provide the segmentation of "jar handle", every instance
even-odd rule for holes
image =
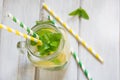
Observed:
[[[17,48],[20,53],[25,54],[27,50],[26,48],[26,44],[25,41],[19,41],[17,44]]]

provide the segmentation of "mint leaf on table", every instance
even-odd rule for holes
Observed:
[[[89,19],[89,17],[87,13],[84,9],[80,8],[82,9],[80,9],[81,13],[79,13],[79,16],[85,19]]]
[[[89,17],[86,11],[82,8],[79,8],[75,10],[68,14],[71,16],[76,16],[76,15],[87,20],[89,19]]]
[[[75,10],[68,14],[71,16],[73,16],[78,15],[79,11],[79,8]]]

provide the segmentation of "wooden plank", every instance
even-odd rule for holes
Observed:
[[[1,39],[0,37],[1,41],[1,50],[0,48],[1,52],[0,53],[1,57],[0,60],[1,58],[0,62],[1,66],[0,64],[0,71],[1,69],[0,74],[0,79],[3,80],[11,79],[15,80],[17,75],[18,60],[18,56],[16,50],[17,52],[16,47],[16,40],[13,40],[15,41],[12,40],[16,38],[12,35],[14,34],[11,34],[3,30],[1,30]],[[2,15],[3,13],[2,18],[2,22],[3,24],[7,24],[7,21],[5,16],[5,12],[7,8],[6,7],[6,3],[8,7],[9,5],[8,6],[7,1],[4,0],[3,2],[4,4],[3,3]]]
[[[45,3],[52,9],[53,9],[58,16],[62,18],[61,19],[67,23],[75,32],[76,30],[76,33],[78,33],[79,21],[75,16],[75,18],[71,17],[68,16],[68,13],[75,9],[79,6],[79,1],[68,0],[70,1],[62,0],[57,1],[51,0],[45,0]],[[39,76],[37,80],[77,80],[77,66],[73,58],[71,58],[70,64],[68,68],[66,70],[58,71],[49,71],[40,69]],[[78,52],[78,44],[77,42],[72,36],[68,35],[68,39],[70,40],[71,45],[76,52]],[[48,14],[47,14],[45,10],[44,18],[45,16],[46,18]]]
[[[104,58],[105,62],[103,65],[102,65],[93,58],[83,47],[79,46],[79,56],[83,62],[85,66],[89,71],[94,80],[119,80],[119,0],[108,0],[94,1],[96,0],[88,1],[82,1],[82,7],[85,8],[90,16],[90,20],[88,21],[82,19],[80,25],[79,24],[79,20],[75,17],[69,17],[68,14],[70,12],[79,6],[80,1],[77,1],[69,0],[69,2],[64,0],[57,1],[49,0],[45,0],[45,1],[50,7],[52,9],[56,12],[58,16],[59,16],[69,25],[70,25],[73,30],[77,33],[79,32],[80,36],[90,45]],[[23,40],[22,38],[14,36],[14,35],[7,32],[3,30],[0,30],[0,80],[52,80],[86,80],[85,76],[84,75],[78,67],[78,71],[77,72],[77,67],[75,62],[72,57],[68,68],[66,70],[58,71],[48,71],[40,69],[35,69],[30,63],[27,59],[25,55],[19,55],[18,51],[16,47],[16,43],[21,40]],[[13,23],[10,19],[5,16],[7,12],[10,12],[24,22],[29,26],[33,26],[36,19],[42,18],[42,13],[39,8],[42,5],[38,5],[44,0],[37,1],[39,0],[33,1],[35,0],[25,0],[24,2],[20,0],[5,0],[2,2],[3,0],[0,0],[0,21],[4,24],[8,25],[15,29],[17,29],[23,32],[25,32],[24,30],[18,27],[18,25]],[[72,47],[78,52],[78,45],[76,40],[74,39],[69,35],[68,35]],[[47,17],[48,14],[44,11],[44,17]]]
[[[1,56],[0,62],[1,66],[0,64],[0,80],[34,80],[35,70],[35,69],[30,63],[25,55],[19,55],[19,53],[16,47],[16,43],[19,41],[24,40],[23,38],[19,37],[18,37],[3,30],[2,31],[1,36],[0,40],[1,38],[1,53],[0,51],[2,58]],[[27,25],[31,27],[33,26],[35,21],[39,19],[39,1],[37,0],[36,1],[32,0],[27,0],[23,1],[19,0],[4,0],[3,13],[3,24],[5,24],[11,26],[12,28],[20,30],[22,32],[27,32],[22,29],[16,24],[8,18],[6,17],[5,16],[7,12],[10,12],[22,21]]]
[[[31,27],[35,25],[35,21],[38,20],[39,20],[39,4],[40,2],[39,1],[27,0],[28,1],[24,1],[24,12],[23,16],[24,14],[23,18],[24,16],[24,21],[27,25]],[[26,57],[27,56],[20,56],[19,70],[18,68],[19,71],[18,74],[19,75],[21,76],[18,76],[19,80],[36,80],[34,79],[35,77],[35,67],[32,65],[31,64]],[[22,69],[20,68],[23,67]]]
[[[2,16],[3,4],[3,0],[0,0],[1,4],[0,2],[0,23],[3,23],[1,22],[2,20]],[[1,30],[0,32],[0,37],[1,35]]]
[[[1,4],[0,2],[0,21],[1,23],[2,16],[2,12],[3,4],[3,0],[0,0]]]
[[[89,71],[94,80],[119,80],[119,0],[102,0],[98,1],[94,0],[83,0],[82,2],[82,6],[88,13],[90,17],[90,20],[88,21],[82,19],[81,24],[80,32],[80,36],[86,40],[86,42],[94,48],[103,58],[105,62],[103,63],[105,64],[101,64],[96,60],[82,47],[80,47],[80,51],[79,49],[81,59],[82,59],[85,66]],[[78,80],[85,80],[85,79],[84,75],[81,75]],[[79,74],[82,74],[81,70],[80,72],[79,70]]]
[[[3,4],[3,0],[0,0],[1,4],[0,2],[0,23],[3,23],[1,22],[2,20],[2,14]],[[1,62],[1,29],[0,31],[0,60]],[[2,80],[2,77],[0,75],[0,80]],[[1,65],[0,67],[0,73],[1,71]],[[0,63],[0,64],[1,64],[2,63]]]

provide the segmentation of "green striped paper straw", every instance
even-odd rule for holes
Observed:
[[[54,25],[56,25],[55,21],[49,14],[48,16],[48,20],[51,20]]]
[[[72,51],[71,53],[79,66],[83,72],[85,76],[86,76],[88,80],[93,80],[89,73],[88,74],[87,68],[86,70],[82,62],[82,60],[81,62],[77,54],[75,53],[77,52]]]
[[[8,14],[9,19],[10,18],[16,23],[20,25],[20,27],[24,28],[28,33],[29,34],[30,34],[35,38],[39,39],[39,36],[28,27],[22,22],[17,19],[16,17],[9,13]]]
[[[77,61],[77,63],[80,67],[82,70],[84,74],[87,78],[89,80],[93,80],[90,76],[88,72],[85,68],[83,64],[82,65],[82,60],[81,62],[79,58],[76,53],[76,52],[71,51],[71,53],[76,61]],[[50,16],[48,16],[48,19],[54,22],[54,25],[58,26],[56,25],[58,24],[56,24],[54,19]]]
[[[71,55],[72,54],[74,58],[77,62],[80,67],[87,78],[89,80],[93,80],[90,76],[88,72],[84,67],[84,66],[75,52],[71,51]],[[55,20],[50,16],[49,15],[49,19],[53,21]],[[53,24],[58,25],[56,23]]]
[[[49,14],[48,19],[49,20],[51,20],[54,25],[54,26],[58,27],[57,23],[56,25],[56,20],[51,16]]]

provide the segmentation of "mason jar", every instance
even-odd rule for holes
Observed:
[[[47,34],[47,37],[49,35],[50,38],[53,35],[54,36],[54,34],[57,34],[58,33],[58,34],[61,34],[61,36],[59,40],[59,44],[57,44],[57,42],[55,43],[55,42],[52,42],[52,40],[57,39],[58,38],[58,35],[54,37],[52,37],[53,39],[52,38],[50,42],[47,42],[50,43],[48,45],[50,44],[51,45],[52,44],[53,46],[55,46],[56,44],[58,45],[57,48],[55,47],[55,50],[53,52],[52,50],[54,47],[53,48],[51,48],[48,46],[46,47],[46,45],[45,45],[47,43],[45,42],[45,39],[41,40],[46,43],[43,43],[45,45],[45,49],[47,49],[48,48],[48,51],[47,51],[45,53],[44,48],[42,49],[42,47],[37,45],[37,44],[34,43],[34,42],[32,42],[30,40],[26,39],[26,41],[23,42],[23,41],[18,42],[17,46],[19,50],[23,50],[23,49],[26,49],[27,50],[27,56],[28,58],[33,65],[37,67],[39,67],[44,69],[49,69],[49,70],[59,70],[59,69],[62,69],[65,68],[65,66],[67,66],[68,63],[69,63],[70,57],[71,56],[70,45],[69,45],[69,42],[67,38],[67,34],[66,34],[66,31],[63,28],[55,26],[51,23],[44,21],[42,23],[39,24],[34,26],[34,27],[31,28],[31,30],[33,30],[34,32],[37,33],[38,35],[46,35]],[[29,33],[28,35],[32,36]],[[49,34],[51,34],[50,36]],[[54,43],[53,45],[52,43]],[[25,45],[23,46],[23,44]],[[42,53],[43,51],[44,53]],[[48,33],[50,33],[48,34]],[[43,36],[44,37],[44,36]],[[49,40],[48,41],[49,41]],[[44,46],[43,46],[44,47]],[[39,47],[40,47],[40,48]],[[49,48],[50,48],[50,49]]]

